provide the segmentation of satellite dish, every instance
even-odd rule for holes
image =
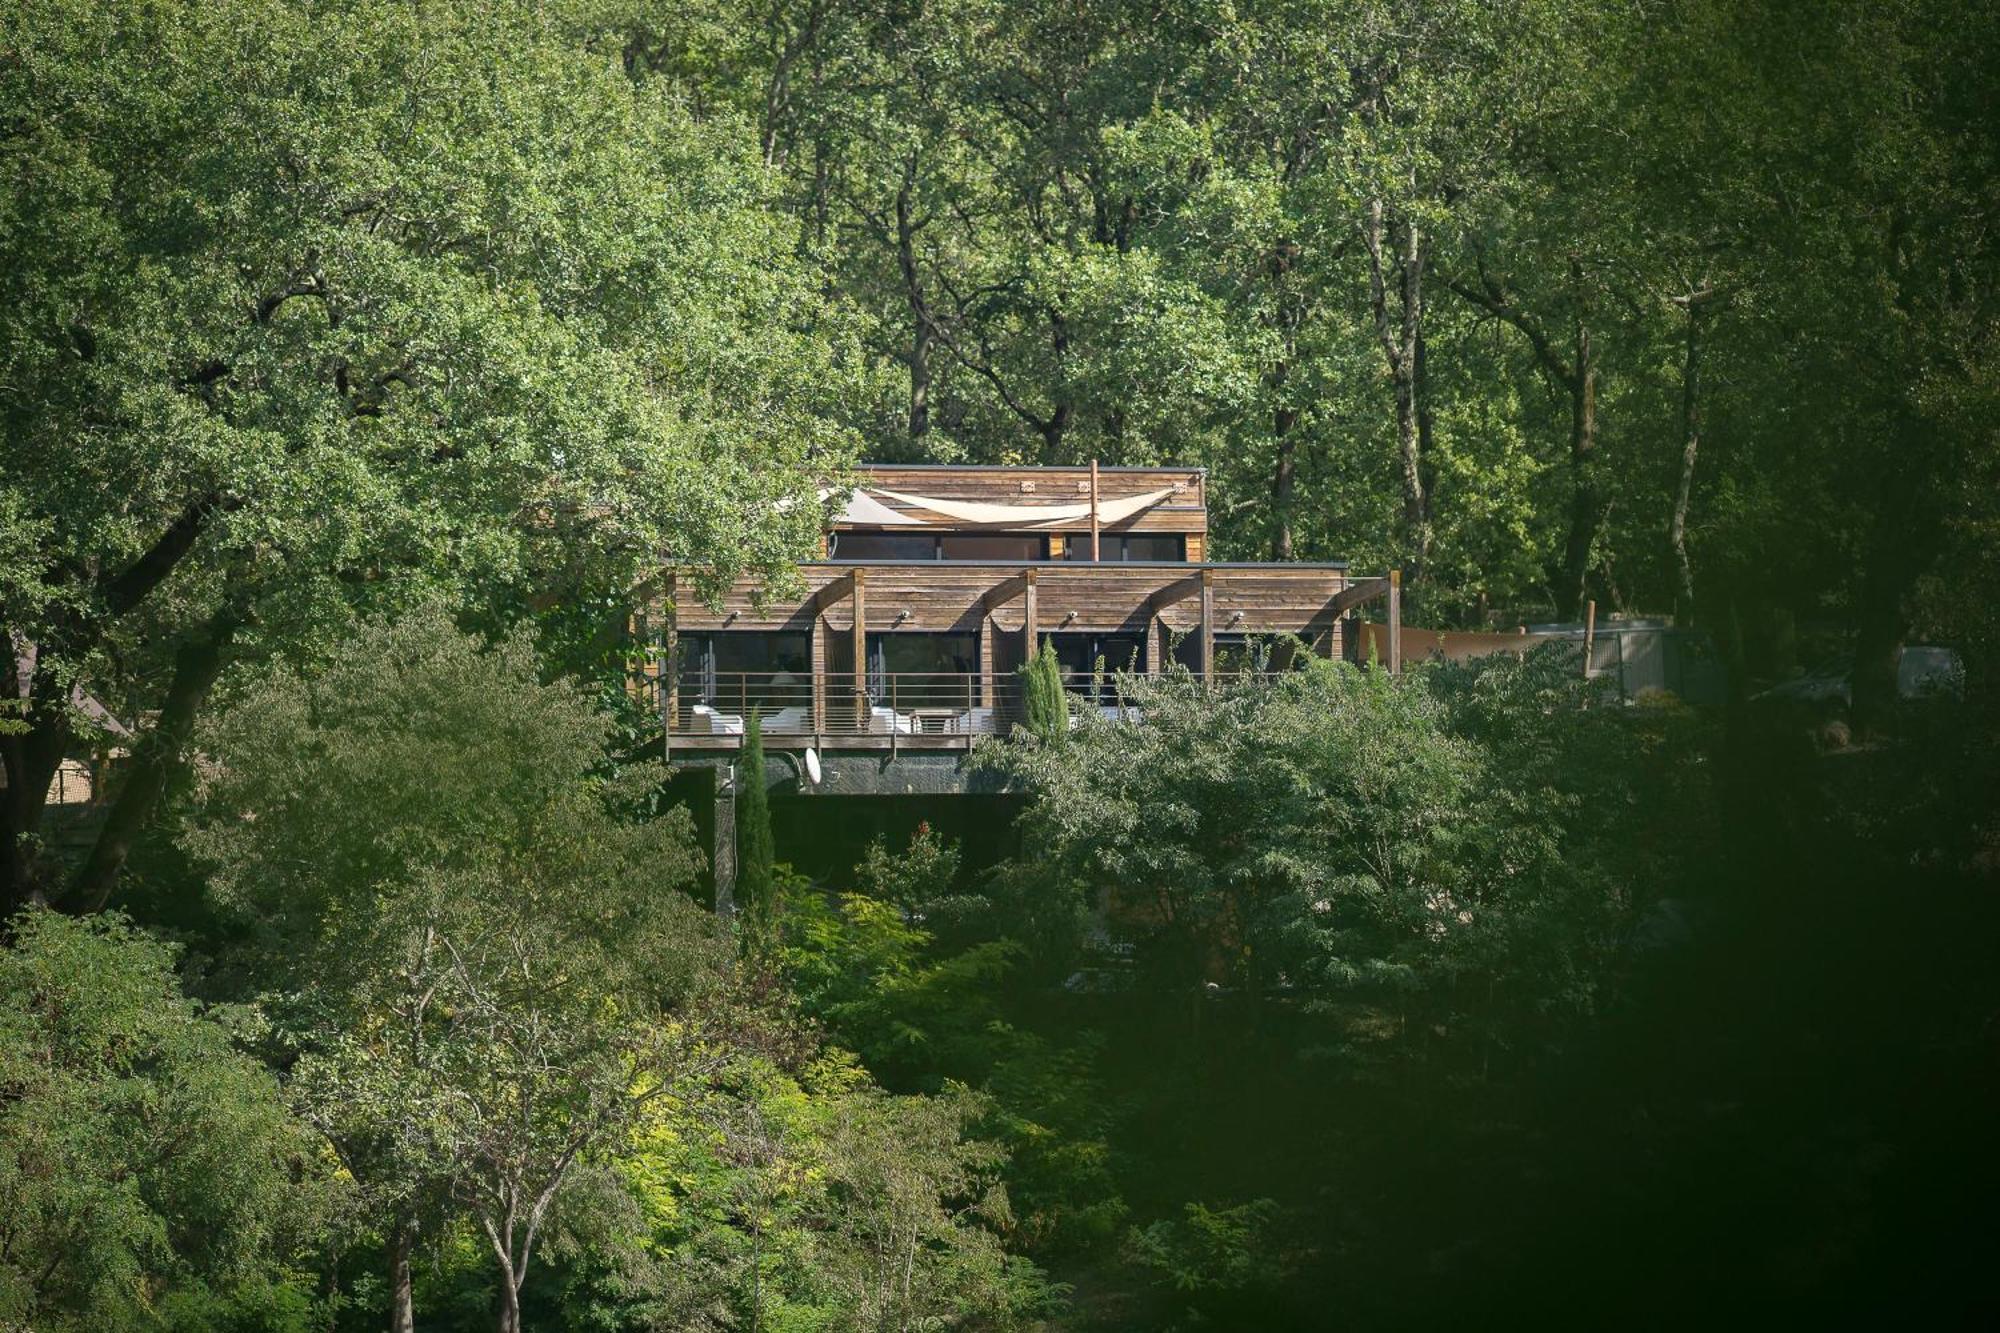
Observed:
[[[804,768],[810,784],[817,786],[822,780],[822,767],[820,758],[815,748],[809,746],[804,752]]]

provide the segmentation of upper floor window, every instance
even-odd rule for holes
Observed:
[[[1033,561],[1047,558],[1048,543],[1046,536],[1017,534],[959,534],[943,535],[940,539],[942,559],[1013,561]]]
[[[1184,562],[1186,558],[1185,536],[1179,534],[1100,534],[1100,561],[1136,561]],[[1071,560],[1090,560],[1090,539],[1088,533],[1071,533],[1066,543],[1065,556]]]
[[[903,533],[835,532],[830,537],[830,556],[836,560],[987,560],[1004,562],[1044,560],[1049,552],[1047,538],[1043,535],[970,533]]]
[[[937,537],[933,534],[838,532],[830,536],[830,555],[837,560],[929,560],[937,558]]]

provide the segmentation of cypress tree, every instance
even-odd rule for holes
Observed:
[[[1046,742],[1055,742],[1067,738],[1069,726],[1068,703],[1059,660],[1052,648],[1044,641],[1020,670],[1023,685],[1026,725],[1030,732]]]

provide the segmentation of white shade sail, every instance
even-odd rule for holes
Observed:
[[[963,522],[999,526],[1049,527],[1088,518],[1093,510],[1089,502],[1049,505],[1013,505],[940,499],[876,488],[873,494]],[[905,525],[925,522],[879,504],[858,491],[844,516],[844,522]],[[1100,523],[1119,522],[1158,504],[1174,492],[1171,487],[1143,494],[1100,503],[1097,510]],[[892,518],[858,517],[857,505],[861,503]]]
[[[876,500],[863,491],[857,490],[850,495],[841,517],[840,522],[852,524],[888,526],[924,526],[926,520],[905,514]]]

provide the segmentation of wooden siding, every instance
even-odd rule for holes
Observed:
[[[731,589],[718,606],[680,605],[674,621],[680,631],[746,630],[811,632],[817,619],[833,634],[852,633],[855,575],[865,578],[865,629],[981,633],[983,617],[990,616],[999,631],[1020,632],[1026,617],[1028,575],[1035,575],[1037,625],[1045,632],[1059,629],[1146,632],[1153,616],[1168,630],[1184,633],[1201,624],[1203,573],[1209,576],[1214,631],[1229,633],[1309,633],[1327,629],[1349,607],[1383,592],[1383,580],[1354,581],[1338,567],[1291,565],[1266,566],[1052,563],[1033,564],[913,562],[860,566],[817,563],[800,567],[804,594],[759,605],[759,587],[746,581]]]

